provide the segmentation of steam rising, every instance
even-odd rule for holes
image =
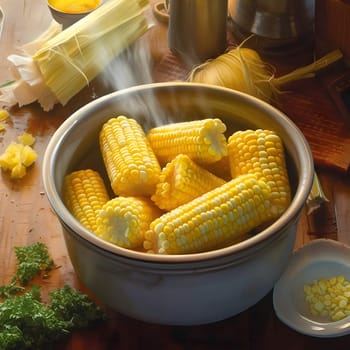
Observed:
[[[109,91],[118,91],[140,85],[153,83],[152,70],[153,63],[149,46],[146,40],[141,40],[136,42],[125,50],[113,60],[103,72],[100,78]],[[130,117],[138,118],[146,130],[157,125],[164,124],[166,118],[163,113],[155,96],[149,95],[146,99],[138,96],[123,101],[123,106],[117,106],[118,110],[122,110]]]
[[[174,91],[174,98],[170,98],[168,93],[166,99],[157,94],[157,88],[153,89],[148,89],[147,92],[138,94],[130,94],[130,98],[126,99],[120,99],[116,106],[116,112],[137,119],[146,131],[153,127],[170,123],[210,116],[214,113],[210,109],[206,99],[200,96],[200,90],[196,91],[195,96],[188,96],[189,103],[183,100],[187,97],[181,97],[181,102]],[[150,46],[148,40],[141,39],[135,42],[116,57],[103,71],[99,78],[109,92],[119,91],[146,84],[154,84],[153,75],[155,64],[152,57]],[[192,111],[185,110],[184,106],[192,106],[195,101],[197,111],[192,117]],[[101,51],[107,50],[105,46]],[[182,108],[178,107],[182,104]]]
[[[143,84],[152,83],[152,73],[151,75],[152,60],[147,42],[143,41],[136,41],[134,45],[125,50],[114,60],[111,63],[104,73],[103,78],[113,90],[121,90],[133,86]]]

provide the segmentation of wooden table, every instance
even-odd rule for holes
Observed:
[[[0,284],[8,283],[16,267],[16,262],[13,247],[30,244],[40,241],[46,244],[55,263],[61,267],[54,271],[49,279],[42,281],[43,293],[66,284],[89,294],[76,277],[65,248],[60,226],[48,203],[43,187],[41,177],[42,158],[48,141],[56,129],[71,113],[90,100],[96,92],[94,83],[79,94],[64,107],[56,106],[51,112],[43,112],[37,103],[20,108],[16,106],[10,110],[10,118],[5,131],[0,133],[0,152],[4,150],[8,144],[25,131],[32,133],[36,138],[35,149],[40,156],[25,178],[17,181],[10,180],[8,174],[1,172],[0,187]],[[208,325],[188,327],[172,327],[147,324],[114,313],[102,326],[75,333],[66,341],[59,345],[57,349],[141,349],[146,348],[176,350],[185,349],[239,349],[243,350],[279,348],[288,349],[343,349],[350,341],[350,336],[333,339],[319,339],[302,335],[290,329],[278,320],[273,309],[271,293],[256,305],[236,316],[224,321]],[[306,208],[301,216],[296,243],[297,248],[314,239],[324,237],[350,243],[350,187],[347,169],[350,162],[350,131],[329,96],[325,87],[328,81],[344,68],[338,66],[314,78],[289,85],[287,94],[281,95],[277,105],[297,123],[309,140],[315,159],[317,172],[324,190],[329,201],[312,215],[307,215]],[[0,82],[11,78],[6,58],[9,54],[16,53],[18,46],[32,39],[47,27],[51,19],[45,1],[2,0],[1,5],[5,14],[4,26],[0,41]],[[154,60],[152,70],[154,82],[184,78],[185,68],[173,64],[176,59],[169,51],[167,45],[167,25],[155,21],[155,25],[144,37],[150,44],[150,51]],[[264,58],[277,66],[278,75],[312,62],[314,51],[309,48],[293,54],[268,56]]]

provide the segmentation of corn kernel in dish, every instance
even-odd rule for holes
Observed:
[[[309,305],[312,314],[322,316],[328,318],[333,321],[337,321],[350,315],[350,282],[342,275],[326,278],[321,278],[312,282],[312,283],[304,285],[304,289],[305,299]]]

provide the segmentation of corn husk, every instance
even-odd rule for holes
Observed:
[[[324,192],[317,174],[315,171],[314,175],[313,184],[309,195],[307,199],[307,214],[309,215],[311,214],[319,208],[323,203],[328,202],[328,200]]]
[[[33,42],[23,47],[24,55],[11,55],[7,58],[12,64],[12,73],[14,77],[14,82],[0,88],[0,102],[4,107],[18,103],[21,106],[37,101],[41,104],[42,108],[46,111],[52,109],[55,103],[67,104],[70,99],[86,86],[117,56],[148,30],[149,25],[145,12],[148,5],[148,0],[110,0],[71,26],[58,33],[54,33],[52,28]]]
[[[263,61],[258,53],[252,49],[238,46],[212,60],[203,63],[197,66],[190,72],[188,80],[190,82],[210,84],[227,87],[236,90],[249,94],[265,101],[270,102],[281,90],[284,86],[293,81],[314,77],[316,72],[337,61],[342,58],[342,54],[339,50],[335,50],[309,65],[297,69],[287,74],[277,78],[275,76],[275,68],[271,65]]]

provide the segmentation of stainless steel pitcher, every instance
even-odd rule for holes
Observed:
[[[270,40],[270,44],[280,45],[298,40],[308,35],[313,31],[315,6],[315,0],[229,0],[229,13],[233,21],[237,26],[243,35],[247,36],[252,33],[257,35],[258,37]]]
[[[169,11],[169,25],[168,34],[169,46],[171,50],[181,55],[187,63],[198,63],[210,58],[214,58],[224,52],[227,44],[226,40],[227,28],[228,0],[170,0]]]

